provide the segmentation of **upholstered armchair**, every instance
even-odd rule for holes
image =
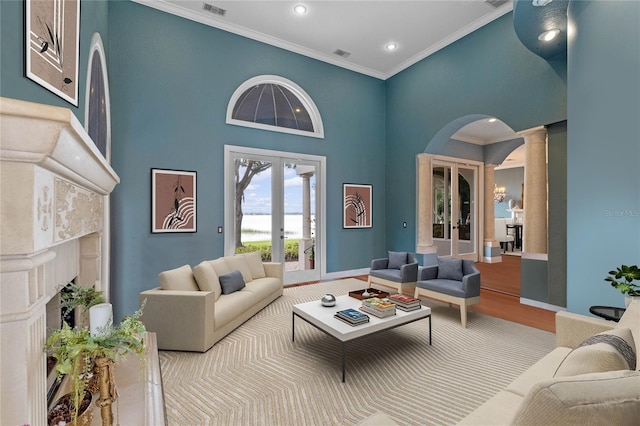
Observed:
[[[438,265],[419,268],[414,297],[425,297],[459,305],[462,326],[466,328],[468,306],[472,306],[480,302],[480,272],[473,261],[453,258],[438,258]]]
[[[368,279],[369,287],[373,284],[377,284],[395,289],[399,293],[403,293],[406,288],[409,295],[415,288],[418,272],[418,261],[415,253],[388,251],[388,258],[381,258],[372,260]]]

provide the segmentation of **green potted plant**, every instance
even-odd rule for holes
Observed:
[[[100,329],[100,333],[91,333],[89,328],[84,325],[71,328],[65,321],[61,328],[53,331],[45,344],[45,351],[56,360],[55,368],[59,379],[64,375],[68,375],[71,386],[71,421],[77,424],[79,408],[95,369],[96,360],[108,360],[109,364],[108,368],[126,354],[134,353],[143,358],[145,351],[144,338],[145,326],[140,320],[145,303],[132,316],[126,316],[117,327],[112,325]],[[97,300],[101,300],[101,294],[77,287],[67,294],[76,295],[66,297],[62,302],[63,309],[73,306],[81,306],[88,312],[90,306],[95,305]],[[101,384],[101,398],[105,398]],[[112,397],[108,402],[109,410]]]
[[[621,291],[621,293],[625,295],[625,305],[628,306],[633,298],[637,298],[640,297],[640,268],[636,265],[627,266],[623,264],[619,267],[609,272],[609,276],[605,278],[605,282],[610,282],[611,286]]]

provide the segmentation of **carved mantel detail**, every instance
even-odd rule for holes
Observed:
[[[62,179],[56,178],[55,183],[56,215],[54,241],[61,242],[70,239],[79,237],[102,229],[103,223],[103,197],[93,192],[71,183]]]

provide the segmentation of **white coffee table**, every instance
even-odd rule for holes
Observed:
[[[369,314],[370,322],[360,325],[352,326],[334,318],[335,313],[341,310],[350,308],[357,309],[363,304],[360,300],[345,295],[336,297],[336,305],[332,307],[323,307],[320,300],[294,305],[292,315],[292,341],[295,341],[295,320],[296,316],[333,337],[342,343],[342,382],[345,382],[346,342],[423,319],[429,318],[429,346],[432,342],[431,308],[423,306],[418,310],[407,312],[397,309],[396,315],[385,318],[378,318]]]

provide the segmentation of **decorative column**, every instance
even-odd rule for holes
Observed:
[[[417,171],[416,175],[417,181],[416,185],[417,189],[417,237],[416,252],[423,254],[433,254],[437,253],[437,249],[433,244],[433,223],[432,176],[431,162],[434,156],[426,153],[417,155],[416,163]]]
[[[548,212],[547,205],[548,201],[547,182],[546,148],[547,134],[546,128],[542,126],[520,132],[519,135],[523,137],[525,142],[525,180],[524,197],[523,252],[530,253],[547,254],[547,220]]]
[[[494,186],[495,186],[494,171],[496,165],[486,163],[484,171],[484,222],[483,261],[491,263],[501,262],[502,260],[500,245],[495,238]]]

